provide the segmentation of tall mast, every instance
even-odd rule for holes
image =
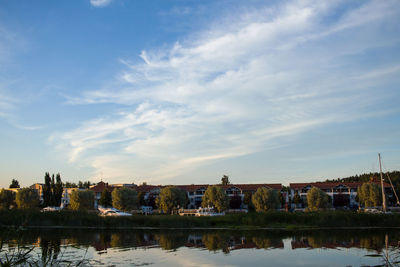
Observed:
[[[383,212],[386,212],[386,201],[384,187],[383,177],[381,163],[381,156],[379,152],[378,154],[379,163],[380,171],[381,182],[382,194],[382,206]]]

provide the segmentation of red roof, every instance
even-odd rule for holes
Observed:
[[[110,191],[114,190],[113,189],[113,187],[109,186],[108,183],[105,183],[101,181],[102,182],[100,182],[95,185],[91,187],[90,186],[90,190],[94,191],[95,192],[102,192],[106,189]]]
[[[328,189],[336,187],[340,185],[343,185],[350,188],[356,188],[361,185],[365,182],[315,182],[313,183],[292,183],[288,186],[293,189],[301,189],[308,186],[316,187],[322,189]],[[390,184],[384,183],[384,187],[387,188],[391,187]],[[374,181],[373,182],[373,183],[380,185],[380,182]]]

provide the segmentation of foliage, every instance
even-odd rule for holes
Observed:
[[[39,196],[36,190],[35,189],[27,188],[21,188],[16,195],[16,203],[18,208],[21,209],[28,209],[37,208],[39,205]]]
[[[362,205],[363,204],[365,207],[380,206],[382,202],[382,198],[381,189],[377,184],[369,182],[370,183],[363,183],[361,187],[358,187],[357,191],[358,199]]]
[[[49,173],[47,172],[46,171],[44,179],[45,181],[42,191],[43,195],[43,204],[45,207],[50,206],[52,206],[52,197],[51,182],[51,178]]]
[[[294,197],[293,198],[293,203],[297,205],[300,204],[304,203],[303,202],[302,199],[296,190]]]
[[[10,190],[2,189],[0,192],[0,209],[9,209],[11,205],[13,205],[15,204],[15,200],[16,196],[15,192],[14,192]]]
[[[112,203],[113,207],[123,211],[127,211],[132,210],[136,208],[137,196],[137,192],[134,190],[129,188],[123,187],[115,189],[114,189],[112,193]]]
[[[229,177],[230,176],[224,175],[223,176],[221,179],[221,184],[224,185],[229,185],[230,184]]]
[[[63,186],[66,188],[78,188],[78,185],[76,183],[70,182],[67,182],[63,183]]]
[[[144,197],[145,197],[145,193],[143,192],[139,192],[137,196],[137,200],[138,206],[146,206],[147,204]]]
[[[63,191],[63,184],[61,180],[61,176],[58,172],[55,178],[54,174],[53,173],[51,177],[48,172],[46,172],[44,177],[45,181],[43,188],[43,205],[47,207],[48,206],[60,206],[61,204],[62,195]]]
[[[219,212],[221,212],[227,209],[229,204],[229,199],[224,189],[218,186],[209,186],[205,192],[202,199],[202,207],[205,207],[212,206]]]
[[[78,184],[78,188],[83,189],[89,189],[92,184],[90,181],[84,181],[86,182],[79,181]]]
[[[313,187],[308,191],[307,196],[307,202],[308,208],[307,206],[308,211],[317,211],[322,209],[326,209],[330,207],[330,201],[329,197],[325,192],[320,189],[316,187]]]
[[[90,210],[94,208],[94,195],[93,191],[87,190],[75,190],[71,193],[70,200],[70,208],[73,210]]]
[[[170,213],[175,209],[182,208],[186,207],[188,200],[187,196],[185,191],[177,187],[171,186],[169,186],[162,189],[156,201],[157,206],[164,212],[168,214],[169,213]]]
[[[10,188],[20,188],[20,187],[19,183],[17,179],[12,179],[12,181],[9,187]]]
[[[252,202],[252,194],[249,192],[245,192],[244,195],[243,203],[247,205],[249,211],[254,211],[255,209],[255,208]]]
[[[104,207],[107,207],[112,206],[112,196],[110,191],[106,189],[103,190],[105,191],[103,191],[99,200],[99,204]]]
[[[280,203],[278,193],[277,191],[272,189],[268,189],[264,187],[261,187],[257,189],[257,191],[253,194],[252,198],[252,202],[257,212],[276,210],[280,207]]]
[[[55,201],[54,205],[56,206],[60,206],[61,204],[62,195],[63,191],[63,187],[61,179],[61,175],[58,173],[56,176],[56,182],[53,193]]]

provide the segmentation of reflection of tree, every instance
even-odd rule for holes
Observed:
[[[161,248],[165,250],[175,250],[180,247],[184,245],[187,240],[187,235],[182,233],[160,233],[156,235],[156,238]]]
[[[281,247],[283,246],[282,239],[274,238],[268,238],[260,236],[256,236],[252,238],[252,240],[258,248],[264,248],[264,249]]]
[[[111,240],[110,244],[112,248],[120,247],[122,246],[122,242],[121,233],[114,233],[112,234],[111,235]]]
[[[204,244],[208,250],[216,252],[216,251],[221,250],[225,253],[229,253],[230,249],[229,248],[229,237],[226,236],[222,233],[215,232],[213,233],[207,233],[203,235],[202,240]]]
[[[58,258],[60,251],[61,240],[59,239],[53,239],[49,240],[44,238],[41,238],[40,242],[40,246],[42,251],[42,261],[43,263],[47,263]]]

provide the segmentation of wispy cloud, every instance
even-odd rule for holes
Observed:
[[[297,1],[260,9],[256,12],[237,14],[226,23],[216,23],[214,27],[177,42],[169,48],[152,51],[145,50],[140,54],[141,62],[134,63],[124,60],[125,69],[112,86],[68,98],[68,104],[95,104],[110,103],[117,104],[122,112],[117,112],[83,123],[81,127],[63,134],[54,134],[50,139],[67,150],[71,163],[83,157],[99,172],[109,177],[150,176],[157,180],[173,177],[190,169],[211,162],[251,154],[285,142],[282,138],[299,135],[311,129],[328,124],[358,119],[366,114],[374,117],[377,113],[370,109],[386,94],[379,92],[379,81],[375,81],[373,86],[363,88],[363,82],[385,74],[385,81],[395,80],[399,73],[398,66],[390,62],[379,62],[375,65],[361,64],[349,67],[350,58],[380,47],[391,46],[398,41],[395,36],[380,30],[379,25],[385,25],[400,15],[398,1],[368,1],[356,7],[344,7],[342,1],[319,2]],[[339,15],[335,12],[341,8],[347,9]]]
[[[98,7],[104,7],[108,5],[113,1],[111,0],[90,0],[90,4],[93,6]]]

